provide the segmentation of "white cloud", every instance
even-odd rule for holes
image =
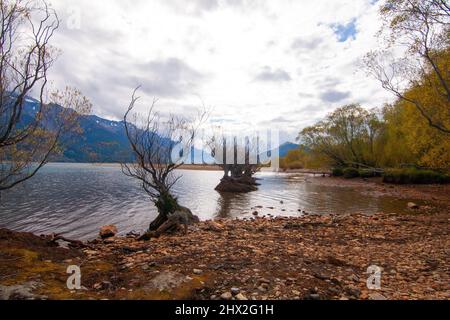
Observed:
[[[112,119],[119,119],[128,105],[132,89],[141,83],[142,100],[150,103],[154,97],[159,98],[159,108],[165,112],[183,112],[203,103],[214,108],[211,117],[216,125],[222,118],[224,127],[232,122],[236,128],[272,126],[283,128],[287,136],[294,138],[301,128],[312,123],[343,103],[360,101],[370,107],[381,106],[390,96],[382,90],[377,82],[367,77],[358,67],[358,61],[367,52],[378,45],[374,35],[380,26],[376,5],[372,5],[370,0],[309,1],[291,0],[269,1],[241,0],[201,0],[193,1],[141,0],[130,2],[118,0],[80,0],[68,5],[66,0],[52,0],[62,20],[62,26],[54,40],[54,45],[62,49],[63,53],[51,73],[56,86],[73,85],[81,89],[94,103],[94,113]],[[357,32],[356,37],[350,36],[340,43],[334,25],[347,26],[353,22]],[[80,29],[72,29],[70,22],[77,18],[80,12]]]

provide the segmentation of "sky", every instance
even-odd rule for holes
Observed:
[[[142,97],[137,110],[144,112],[154,98],[158,98],[157,109],[163,114],[171,113],[193,115],[204,106],[209,110],[209,124],[233,130],[281,130],[281,140],[293,141],[301,129],[316,122],[338,107],[350,103],[359,103],[367,108],[380,107],[386,102],[392,101],[392,97],[382,89],[377,81],[368,77],[361,65],[361,59],[369,51],[378,47],[375,35],[381,25],[378,15],[379,2],[372,0],[280,0],[274,1],[252,0],[136,0],[132,1],[114,0],[52,0],[52,4],[61,19],[61,25],[52,42],[62,52],[50,73],[53,87],[63,88],[68,85],[78,88],[93,102],[93,114],[112,120],[120,120],[128,106],[134,88],[141,86],[137,94]]]

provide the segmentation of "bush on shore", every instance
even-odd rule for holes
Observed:
[[[304,167],[303,163],[300,161],[292,161],[294,162],[289,162],[285,164],[285,168],[287,169],[294,170],[303,169]]]
[[[400,184],[437,184],[450,183],[450,176],[445,174],[430,170],[421,170],[413,168],[409,168],[407,169],[394,169],[388,170],[384,173],[383,178],[383,182],[387,183]]]
[[[349,179],[351,179],[359,177],[359,171],[355,168],[346,168],[343,170],[343,174],[344,178]]]
[[[362,178],[367,178],[380,177],[381,175],[381,173],[373,169],[360,169],[359,172],[359,176]]]
[[[332,176],[337,177],[341,177],[345,174],[344,173],[342,168],[333,168],[332,171]]]

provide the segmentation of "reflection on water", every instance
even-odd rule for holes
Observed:
[[[116,224],[123,235],[131,230],[142,231],[156,215],[156,210],[136,181],[123,175],[119,166],[101,166],[86,164],[49,164],[34,178],[14,190],[3,194],[0,206],[0,226],[17,230],[44,233],[58,232],[70,237],[82,239],[95,238],[100,227],[106,224]],[[365,196],[353,189],[319,186],[310,182],[307,176],[296,174],[258,173],[261,184],[258,191],[252,193],[235,195],[216,193],[214,189],[223,173],[210,171],[178,171],[182,178],[174,190],[181,203],[189,208],[202,219],[221,218],[251,217],[255,207],[261,215],[267,214],[293,216],[299,216],[302,210],[313,214],[336,213],[352,213],[356,212],[375,213],[380,211],[401,212],[405,206],[405,201]]]

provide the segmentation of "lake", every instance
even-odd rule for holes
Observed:
[[[121,235],[134,231],[140,232],[146,229],[157,213],[155,208],[136,181],[123,175],[120,166],[84,164],[48,164],[36,176],[12,191],[3,193],[0,204],[0,226],[15,230],[32,232],[37,234],[58,232],[75,239],[91,239],[96,237],[101,226],[109,224],[117,225]],[[238,218],[253,217],[252,213],[257,206],[264,206],[258,210],[261,216],[265,214],[292,216],[299,216],[303,210],[310,214],[353,213],[399,212],[405,208],[405,201],[390,198],[362,195],[355,190],[348,188],[322,186],[311,183],[308,175],[262,172],[257,174],[261,184],[257,192],[236,195],[220,194],[214,190],[223,174],[216,171],[192,171],[180,170],[176,173],[183,176],[173,190],[181,204],[188,207],[203,220],[218,218]]]

